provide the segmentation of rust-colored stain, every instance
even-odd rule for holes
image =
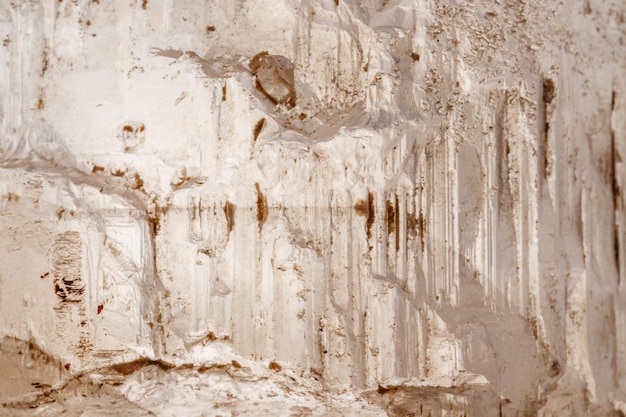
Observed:
[[[354,208],[358,215],[366,217],[366,229],[368,240],[371,238],[371,228],[374,223],[375,219],[375,214],[374,197],[372,192],[368,192],[368,199],[359,201],[355,204]]]
[[[226,101],[227,95],[227,87],[226,82],[222,87],[222,99],[221,97],[222,102]]]
[[[200,366],[197,370],[200,373],[205,373],[205,372],[218,370],[226,373],[231,376],[234,375],[230,373],[232,367],[238,369],[242,367],[237,361],[233,360],[230,364],[224,363],[220,363]]]
[[[146,10],[148,2],[148,0],[142,0],[142,4],[141,5],[142,9]]]
[[[217,337],[214,332],[211,331],[207,333],[206,337],[209,341],[213,341],[217,340]]]
[[[420,59],[420,55],[418,53],[412,52],[410,55],[412,60],[415,61],[419,61]]]
[[[259,224],[259,229],[263,229],[262,228],[268,216],[268,210],[266,197],[264,195],[261,191],[258,183],[254,183],[257,191],[257,220]]]
[[[152,226],[152,230],[154,234],[158,234],[161,228],[161,219],[163,215],[167,214],[167,207],[163,207],[157,204],[154,211],[148,211],[148,220]],[[142,188],[140,191],[145,192]]]
[[[71,366],[70,363],[66,363],[64,366],[65,370],[68,371],[69,371]]]
[[[101,304],[97,306],[97,313],[98,315],[101,314],[102,311],[104,307],[103,304]]]
[[[396,252],[398,252],[400,247],[400,221],[399,204],[398,197],[396,194],[395,199],[394,220],[395,242],[395,246]]]
[[[136,190],[143,191],[144,182],[140,176],[139,173],[135,173],[134,176],[135,184],[132,188]]]
[[[231,201],[226,201],[226,203],[224,209],[225,214],[227,221],[227,233],[230,233],[233,229],[235,225],[235,215],[236,205],[230,202]]]
[[[50,272],[47,272],[43,274],[40,277],[40,279],[44,279],[48,277],[50,274]]]
[[[134,132],[134,128],[130,125],[125,125],[123,126],[123,130],[124,132],[128,132],[130,133]]]
[[[121,177],[125,175],[127,171],[123,171],[118,169],[114,171],[110,171],[112,176]]]
[[[98,165],[94,165],[92,168],[92,173],[97,173],[104,172],[104,167]]]
[[[266,121],[265,118],[260,118],[262,119],[258,120],[254,127],[253,132],[253,140],[256,141],[265,124]]]
[[[216,30],[215,26],[211,25],[207,26],[206,27],[206,31],[207,33],[214,32]]]
[[[270,361],[272,362],[269,362],[268,367],[271,370],[277,372],[281,371],[282,369],[281,365],[274,361]]]

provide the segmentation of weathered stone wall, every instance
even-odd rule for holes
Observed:
[[[621,1],[528,1],[184,0],[101,1],[95,0],[7,1],[0,4],[0,247],[0,333],[36,343],[72,370],[85,370],[146,356],[174,363],[202,364],[224,351],[256,361],[273,360],[321,379],[328,390],[379,388],[370,400],[398,413],[453,415],[603,415],[626,407],[626,340],[624,168],[621,155],[626,154],[625,7]]]

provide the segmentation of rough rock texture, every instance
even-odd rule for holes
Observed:
[[[2,0],[0,4],[0,304],[1,362],[11,363],[17,355],[48,359],[21,363],[33,372],[11,371],[17,385],[2,388],[3,411],[13,416],[38,406],[40,415],[122,415],[213,415],[223,414],[330,415],[505,416],[626,415],[626,235],[623,185],[626,180],[626,6],[623,1],[455,0]]]

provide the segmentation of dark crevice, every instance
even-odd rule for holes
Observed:
[[[621,273],[621,267],[620,256],[621,252],[619,219],[622,207],[621,206],[621,189],[618,177],[618,165],[621,161],[621,156],[615,146],[616,139],[614,130],[611,130],[610,157],[610,170],[611,186],[613,197],[613,204],[614,222],[613,233],[614,249],[615,263],[617,271],[617,276],[618,284],[620,283]],[[611,97],[611,111],[613,116],[616,100],[616,92],[613,90]]]

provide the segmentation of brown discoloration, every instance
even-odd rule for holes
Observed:
[[[20,201],[20,195],[16,194],[17,193],[8,192],[6,195],[6,196],[7,201],[12,201],[16,202]]]
[[[411,59],[414,61],[418,61],[420,60],[420,56],[419,53],[413,52],[410,55]]]
[[[132,133],[134,130],[133,126],[128,125],[124,125],[123,127],[123,131],[126,132]]]
[[[53,267],[54,279],[54,291],[58,298],[63,302],[81,302],[83,298],[85,287],[82,280],[82,240],[80,234],[75,231],[68,231],[58,235],[54,243],[53,253],[54,253]]]
[[[117,169],[113,171],[110,171],[111,175],[115,176],[116,177],[123,177],[126,173],[127,172],[126,170],[122,171],[122,170]]]
[[[268,368],[271,370],[275,372],[280,372],[282,369],[281,365],[274,361],[271,361],[270,363],[269,361]]]
[[[355,204],[354,208],[357,214],[360,215],[364,217],[368,217],[369,215],[369,208],[368,201],[366,200],[360,200]]]
[[[266,51],[262,51],[254,56],[251,60],[249,64],[249,66],[250,70],[253,75],[257,72],[261,64],[261,60],[264,56],[268,56],[270,54]]]
[[[44,279],[48,277],[50,274],[50,272],[47,272],[45,273],[41,275],[40,274],[40,279]]]
[[[259,185],[257,182],[255,185],[257,193],[257,220],[259,224],[259,229],[261,230],[268,216],[268,211],[267,202],[266,198],[260,189]]]
[[[133,361],[117,364],[111,366],[111,369],[120,374],[125,375],[129,375],[146,366],[151,365],[155,365],[165,371],[175,368],[175,365],[161,360],[152,360],[145,357],[141,357]]]
[[[139,173],[135,173],[134,175],[135,185],[132,186],[132,189],[140,191],[143,191],[144,182]]]
[[[236,376],[237,374],[235,370],[242,369],[242,367],[236,360],[232,360],[230,364],[226,363],[219,363],[201,366],[196,370],[200,373],[212,372],[219,371],[223,372],[231,376]]]
[[[387,228],[387,233],[390,233],[395,232],[396,213],[396,209],[392,201],[387,200],[386,202],[386,206]]]
[[[360,200],[355,204],[354,208],[357,214],[367,218],[366,223],[366,229],[368,240],[371,238],[371,228],[374,223],[375,219],[375,214],[374,197],[372,192],[368,192],[368,200]]]
[[[262,93],[274,104],[282,104],[289,108],[293,108],[296,104],[296,92],[294,86],[294,69],[293,65],[289,59],[283,56],[277,55],[271,55],[266,51],[262,51],[253,57],[249,64],[249,68],[252,74],[255,75],[255,87]]]
[[[66,371],[70,371],[71,366],[70,363],[66,363],[64,366],[64,367]]]
[[[225,214],[227,221],[227,233],[230,233],[233,229],[235,225],[235,215],[236,205],[230,202],[231,201],[226,201],[226,203],[224,209]]]
[[[395,219],[395,246],[396,252],[398,252],[400,247],[400,221],[399,204],[398,197],[396,194],[395,199],[396,214]]]
[[[225,82],[224,85],[222,87],[222,99],[221,97],[222,102],[225,102],[227,98],[227,86]]]
[[[543,99],[544,103],[549,104],[551,103],[556,96],[554,81],[548,78],[543,79]]]
[[[208,332],[206,336],[207,340],[212,341],[218,340],[217,339],[217,337],[214,332],[210,331],[211,332]]]
[[[148,0],[142,0],[142,4],[141,5],[142,9],[146,10],[147,8]]]
[[[98,315],[101,314],[102,311],[104,307],[103,304],[101,304],[97,306],[97,313]]]
[[[550,366],[549,373],[550,376],[554,377],[559,375],[561,371],[561,366],[558,360],[553,360]]]
[[[253,132],[253,140],[256,141],[265,124],[265,118],[260,118],[262,119],[258,120],[254,127]]]
[[[43,77],[46,73],[49,67],[49,59],[47,50],[44,50],[43,52],[42,59],[41,76]]]
[[[414,237],[417,235],[417,220],[413,213],[407,213],[406,220],[407,235],[411,235],[409,236]]]
[[[426,222],[425,219],[421,210],[417,219],[417,225],[421,241],[421,249],[423,253],[425,249],[425,247]]]
[[[148,211],[148,217],[147,219],[150,224],[152,228],[151,230],[154,235],[158,234],[161,228],[161,219],[163,215],[167,213],[169,207],[164,207],[159,205],[155,203],[154,207]],[[145,190],[140,190],[145,193]]]
[[[207,33],[214,32],[216,30],[215,26],[211,25],[207,26],[206,27],[206,31]]]
[[[45,103],[45,99],[44,101],[43,95],[40,95],[38,99],[37,105],[37,109],[41,110],[45,108],[46,104]]]
[[[98,165],[94,165],[92,168],[92,173],[100,173],[105,171],[104,167]]]

